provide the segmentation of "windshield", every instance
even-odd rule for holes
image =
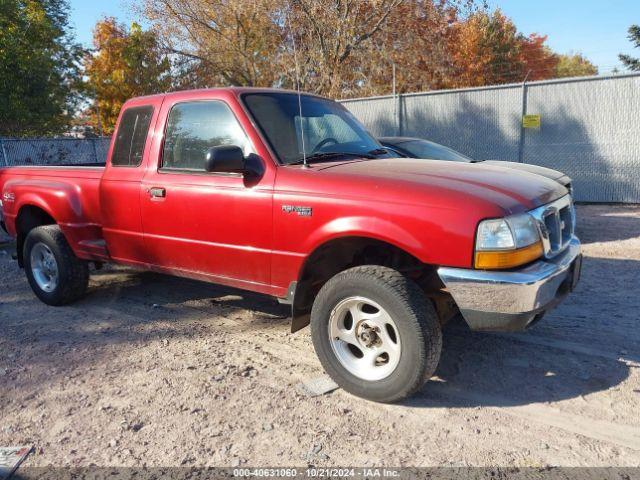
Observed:
[[[398,144],[397,147],[408,152],[412,157],[424,159],[443,160],[465,162],[471,162],[472,159],[456,151],[442,145],[427,141],[421,140],[412,140]]]
[[[282,163],[286,164],[301,163],[304,151],[307,157],[314,156],[318,159],[340,159],[346,156],[361,156],[366,158],[390,156],[374,138],[369,135],[365,129],[353,115],[341,105],[334,101],[307,95],[300,95],[300,104],[296,93],[246,93],[243,98],[247,107],[272,148]]]

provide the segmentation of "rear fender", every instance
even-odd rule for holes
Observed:
[[[8,182],[5,186],[5,190],[11,190],[15,196],[15,200],[16,212],[19,212],[20,208],[26,205],[30,205],[38,207],[45,211],[59,222],[68,223],[83,222],[83,214],[81,192],[79,187],[70,183],[42,180],[31,180],[26,182]]]
[[[60,226],[75,253],[77,241],[87,235],[87,229],[91,230],[96,227],[86,217],[82,204],[81,189],[72,183],[46,180],[31,179],[29,180],[10,180],[5,184],[3,193],[13,197],[15,201],[5,204],[6,225],[9,232],[13,237],[19,235],[17,222],[21,212],[26,207],[34,207],[43,211]]]

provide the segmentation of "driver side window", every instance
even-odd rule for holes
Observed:
[[[207,151],[212,147],[224,145],[236,145],[243,149],[246,156],[250,151],[250,144],[245,133],[232,112],[226,104],[220,101],[201,101],[176,104],[171,110],[168,117],[163,150],[161,170],[175,170],[204,171],[204,162]]]

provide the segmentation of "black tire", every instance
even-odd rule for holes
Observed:
[[[23,261],[28,281],[35,295],[43,302],[52,306],[59,306],[71,303],[83,297],[87,289],[89,278],[89,271],[87,262],[78,259],[73,252],[58,225],[47,225],[35,228],[29,232],[25,241],[23,252]],[[57,266],[58,274],[57,286],[51,291],[46,291],[41,288],[35,278],[31,263],[31,250],[39,243],[44,244],[53,254]]]
[[[390,403],[399,401],[411,395],[423,385],[434,373],[439,362],[442,346],[442,334],[437,315],[433,306],[416,284],[396,270],[379,266],[360,266],[342,272],[333,277],[322,287],[313,304],[311,316],[312,337],[315,350],[324,368],[339,386],[354,395],[378,402]],[[345,368],[335,354],[330,342],[329,333],[329,323],[332,310],[342,301],[353,296],[367,297],[376,302],[390,314],[399,332],[402,346],[399,363],[390,375],[380,380],[372,381],[362,379],[354,375]]]

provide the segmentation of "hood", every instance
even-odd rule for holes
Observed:
[[[384,183],[389,188],[402,188],[406,195],[413,195],[417,187],[425,194],[433,196],[440,195],[443,191],[456,192],[460,201],[472,201],[473,198],[499,206],[507,212],[514,213],[535,208],[553,201],[567,194],[567,190],[557,182],[547,177],[497,164],[485,162],[477,163],[470,163],[404,158],[358,160],[338,163],[316,164],[315,168],[335,174],[365,177]]]
[[[495,160],[488,160],[486,161],[478,162],[478,164],[493,165],[502,166],[513,169],[540,175],[558,182],[565,186],[569,184],[572,180],[565,174],[556,170],[544,167],[530,164]]]

